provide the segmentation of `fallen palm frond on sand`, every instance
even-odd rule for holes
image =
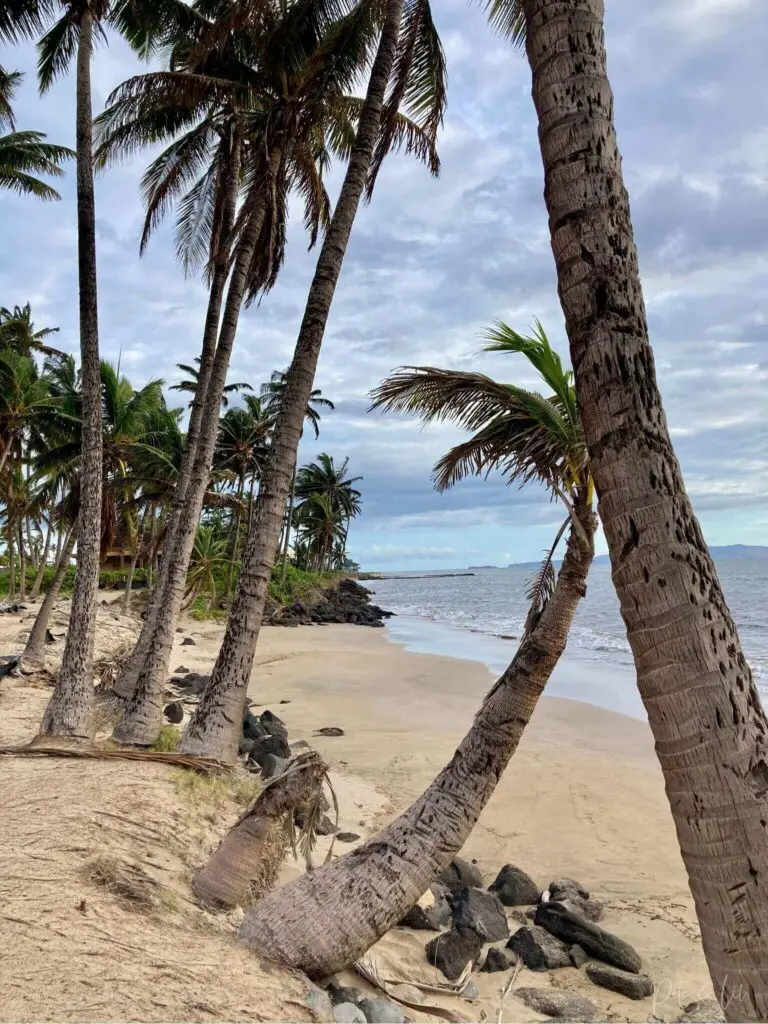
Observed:
[[[402,998],[395,989],[399,985],[407,984],[426,992],[451,996],[460,996],[467,986],[471,975],[472,965],[468,964],[464,971],[455,983],[447,982],[439,984],[428,983],[414,978],[402,978],[396,981],[383,978],[374,959],[370,956],[366,956],[355,962],[353,966],[356,972],[373,986],[381,990],[391,999],[412,1009],[418,1010],[457,1024],[470,1024],[472,1018],[468,1018],[457,1012],[431,1003],[411,1001]]]
[[[118,759],[134,761],[151,761],[185,768],[204,773],[230,771],[229,766],[213,759],[176,753],[127,749],[102,749],[96,748],[34,745],[0,746],[0,756],[14,756],[27,757],[48,756],[92,760],[101,760]]]

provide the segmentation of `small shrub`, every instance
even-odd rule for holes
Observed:
[[[181,734],[178,729],[170,725],[164,725],[157,739],[150,749],[154,751],[163,752],[175,752],[179,749]]]

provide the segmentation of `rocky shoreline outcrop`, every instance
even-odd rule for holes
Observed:
[[[268,601],[262,624],[291,627],[303,625],[348,624],[382,627],[385,620],[394,614],[371,603],[371,592],[352,579],[344,579],[340,583],[331,585],[316,599],[310,602],[297,601],[284,607]]]

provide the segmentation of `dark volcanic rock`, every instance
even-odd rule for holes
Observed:
[[[570,945],[578,944],[591,956],[604,961],[622,969],[636,973],[640,972],[641,962],[640,957],[631,945],[585,918],[571,912],[558,902],[549,902],[538,905],[534,922]]]
[[[430,888],[435,901],[429,906],[422,906],[417,904],[409,910],[400,922],[400,926],[423,930],[439,931],[451,922],[451,908],[446,898],[443,887],[436,883]]]
[[[184,711],[183,706],[180,701],[174,701],[165,706],[163,712],[164,716],[170,723],[177,724],[182,723],[184,716]]]
[[[367,1021],[371,1024],[404,1024],[405,1018],[403,1009],[397,1004],[389,1000],[374,998],[365,998],[360,1001],[359,1008],[363,1013]]]
[[[568,947],[544,929],[536,926],[523,926],[511,936],[507,944],[507,948],[511,949],[523,963],[528,968],[535,971],[544,971],[571,966]]]
[[[268,754],[276,755],[279,758],[286,759],[290,758],[290,749],[287,743],[281,737],[273,736],[266,736],[256,740],[249,756],[249,760],[258,764],[263,768],[265,759]]]
[[[346,843],[351,843],[355,842],[361,838],[359,835],[352,832],[339,832],[336,834],[336,838],[339,842]]]
[[[514,995],[521,1000],[530,1008],[536,1012],[560,1020],[570,1022],[594,1022],[598,1016],[598,1008],[588,999],[575,993],[562,990],[531,987],[522,987],[514,991]]]
[[[512,961],[504,951],[495,947],[491,947],[488,951],[485,961],[480,972],[491,973],[502,972],[510,969],[512,965]]]
[[[677,1018],[675,1024],[724,1024],[725,1017],[719,1004],[714,998],[690,1003],[684,1007],[682,1015]]]
[[[536,904],[539,900],[541,891],[534,881],[523,871],[519,868],[508,863],[502,867],[494,882],[488,887],[490,892],[494,892],[505,906],[519,906]]]
[[[267,734],[274,736],[279,736],[287,741],[288,735],[287,727],[283,721],[269,710],[265,710],[259,717],[260,724]]]
[[[266,780],[272,778],[281,772],[289,761],[272,753],[268,753],[263,757],[261,777]],[[257,743],[260,741],[253,741],[252,742]]]
[[[466,887],[455,892],[453,900],[453,921],[457,929],[467,928],[477,933],[484,942],[495,942],[509,937],[509,928],[502,903],[496,895],[481,888]]]
[[[454,981],[459,978],[467,964],[478,959],[481,953],[483,942],[475,932],[468,930],[454,930],[437,936],[426,945],[425,950],[428,962],[439,968],[449,980]]]
[[[588,899],[590,895],[589,891],[580,883],[574,879],[566,878],[551,881],[549,886],[550,898],[556,901],[569,898],[574,895],[581,897],[583,899]]]
[[[602,917],[603,907],[599,901],[591,899],[586,900],[574,894],[567,899],[557,901],[570,912],[587,918],[592,921],[597,921]]]
[[[243,735],[245,739],[255,740],[260,739],[268,735],[267,730],[260,720],[249,711],[244,714],[243,723]]]
[[[170,679],[169,682],[185,693],[191,695],[197,695],[203,692],[207,685],[210,679],[209,675],[193,672],[191,672],[183,676],[175,676]]]
[[[185,637],[182,641],[182,646],[195,646],[196,642],[190,637]]]
[[[452,893],[466,887],[482,887],[482,877],[480,871],[475,865],[457,857],[448,866],[439,877],[438,881]]]
[[[243,755],[250,754],[257,742],[257,739],[251,739],[241,738],[238,748],[238,754]]]
[[[332,623],[349,623],[372,626],[383,626],[383,620],[393,614],[370,603],[370,592],[355,581],[346,579],[337,586],[329,586],[315,604],[309,606],[301,602],[296,602],[288,606],[265,609],[264,622],[274,625],[291,626]]]
[[[340,986],[332,982],[327,987],[327,991],[333,1005],[347,1002],[357,1005],[363,997],[362,992],[358,989],[354,987]]]
[[[589,956],[581,946],[577,944],[574,944],[569,951],[571,962],[576,968],[580,968],[589,960]]]
[[[181,675],[188,674],[190,671],[190,669],[182,665],[175,669],[175,673]]]
[[[586,965],[586,973],[590,980],[595,984],[628,997],[634,1000],[639,1000],[651,996],[654,991],[653,981],[646,975],[631,972],[614,967],[604,963],[597,963],[591,962]]]
[[[324,727],[315,731],[314,735],[319,736],[332,737],[336,737],[344,735],[344,730],[339,727]]]

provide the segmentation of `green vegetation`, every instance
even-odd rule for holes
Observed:
[[[164,725],[156,741],[149,749],[160,752],[174,752],[178,751],[181,738],[181,734],[179,730],[173,726],[169,725]]]

